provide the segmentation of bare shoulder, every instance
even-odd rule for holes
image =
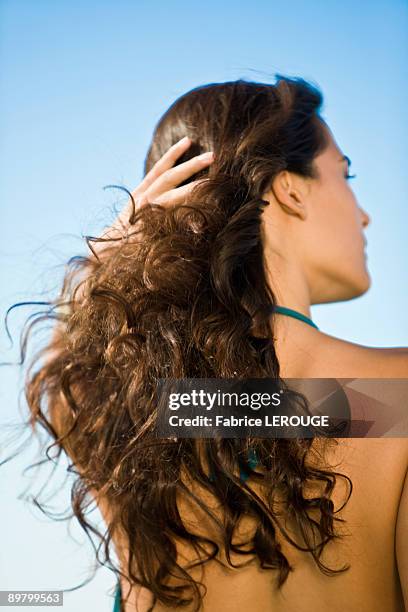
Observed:
[[[396,549],[396,555],[400,582],[403,593],[404,603],[407,610],[408,608],[408,548],[406,544],[408,540],[408,468],[405,475],[405,479],[399,504],[398,514],[396,526],[396,541],[395,545]]]
[[[310,376],[319,377],[353,378],[357,377],[366,378],[408,378],[408,347],[380,348],[361,345],[334,337],[318,331],[318,336],[315,346],[315,358],[310,365]]]

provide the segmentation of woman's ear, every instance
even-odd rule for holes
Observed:
[[[307,218],[306,196],[308,191],[305,179],[285,170],[279,173],[273,180],[270,187],[270,191],[264,194],[264,199],[269,200],[272,194],[274,199],[281,207],[283,211],[289,214],[297,216],[303,220]]]

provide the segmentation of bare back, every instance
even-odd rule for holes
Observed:
[[[283,552],[294,569],[280,590],[275,587],[276,572],[261,569],[256,559],[248,568],[228,569],[213,561],[192,571],[191,575],[205,584],[207,590],[202,610],[210,612],[310,612],[330,610],[334,612],[404,612],[404,597],[408,600],[408,486],[405,482],[408,463],[408,438],[342,438],[326,458],[337,470],[350,478],[353,484],[352,496],[339,515],[346,521],[340,530],[344,537],[327,545],[321,559],[330,569],[350,564],[350,569],[333,577],[324,575],[318,568],[311,555],[297,550],[277,533]],[[280,325],[277,337],[277,351],[282,377],[379,378],[408,378],[408,349],[380,349],[364,347],[333,338],[294,320]],[[206,516],[197,508],[181,504],[181,513],[189,528],[208,536],[212,529]],[[138,598],[138,612],[145,612],[151,600],[148,592],[143,589]],[[241,521],[238,533],[251,533],[255,526],[252,519],[246,517]],[[336,509],[343,504],[345,491],[340,483],[336,488],[333,499]],[[177,548],[182,559],[189,560],[193,559],[189,550],[180,544]],[[135,611],[136,587],[124,612]],[[222,508],[216,506],[213,499],[213,509],[222,515]],[[153,610],[162,611],[169,609],[157,604]],[[243,558],[237,555],[232,560],[242,564]],[[202,492],[208,505],[212,504],[207,493]],[[258,486],[250,483],[258,493],[262,494]]]

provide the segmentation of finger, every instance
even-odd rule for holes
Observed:
[[[201,183],[208,179],[200,179],[198,180],[183,186],[171,190],[160,196],[159,196],[152,201],[153,204],[169,205],[182,204],[188,202],[188,197],[196,186]]]
[[[145,195],[141,194],[140,196],[129,199],[127,203],[123,209],[112,224],[109,230],[113,231],[113,234],[116,234],[118,230],[122,232],[126,231],[129,226],[129,221],[135,212],[144,204],[148,201]]]
[[[191,139],[185,137],[173,145],[172,145],[160,159],[156,162],[152,168],[146,175],[136,190],[144,191],[164,172],[173,166],[177,160],[191,145]]]
[[[173,168],[166,170],[163,174],[158,177],[146,192],[149,198],[161,196],[165,192],[176,187],[181,183],[209,165],[213,162],[214,156],[213,152],[208,152],[193,158]]]

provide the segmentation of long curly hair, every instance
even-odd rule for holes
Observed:
[[[157,123],[145,162],[146,174],[170,146],[187,134],[193,142],[177,163],[211,149],[216,154],[214,163],[188,180],[201,178],[185,203],[169,207],[149,202],[136,209],[134,201],[127,231],[104,245],[103,255],[95,253],[92,246],[98,239],[86,236],[90,255],[70,258],[58,297],[49,304],[50,308],[22,331],[24,348],[36,323],[54,321],[52,340],[36,354],[28,368],[24,389],[29,411],[27,422],[34,431],[43,427],[52,438],[51,447],[68,458],[76,479],[72,487],[72,511],[85,531],[100,538],[105,560],[123,580],[149,589],[155,602],[174,607],[201,606],[204,585],[194,579],[179,559],[177,542],[197,552],[196,566],[219,560],[221,550],[232,567],[231,553],[258,559],[261,568],[274,570],[280,587],[293,569],[278,543],[278,535],[311,556],[327,576],[348,570],[348,565],[335,570],[322,563],[321,554],[328,541],[342,537],[335,524],[341,520],[331,498],[338,478],[346,478],[351,493],[351,479],[326,465],[322,453],[318,467],[311,460],[314,439],[158,439],[155,434],[157,380],[163,378],[272,378],[281,383],[279,363],[275,351],[271,307],[277,302],[265,274],[261,219],[266,202],[262,197],[277,174],[284,169],[306,177],[317,177],[314,159],[328,145],[320,114],[323,94],[306,80],[277,75],[274,85],[243,80],[199,86],[178,98]],[[181,512],[181,500],[193,501],[214,525],[214,537],[190,529]],[[90,499],[102,500],[108,509],[106,533],[97,530],[85,513]],[[257,526],[244,547],[233,540],[242,517],[253,517]],[[274,505],[277,495],[285,502],[285,520],[296,526],[298,537],[291,537]],[[126,551],[126,567],[114,564],[111,543],[120,541]],[[248,452],[256,452],[260,468],[253,470],[248,461]],[[215,515],[205,495],[221,505],[222,517]],[[236,472],[243,466],[253,479],[244,483]],[[265,493],[261,498],[250,482],[261,484]],[[305,489],[314,484],[318,492],[309,497]],[[195,482],[204,494],[200,496],[190,482]]]

